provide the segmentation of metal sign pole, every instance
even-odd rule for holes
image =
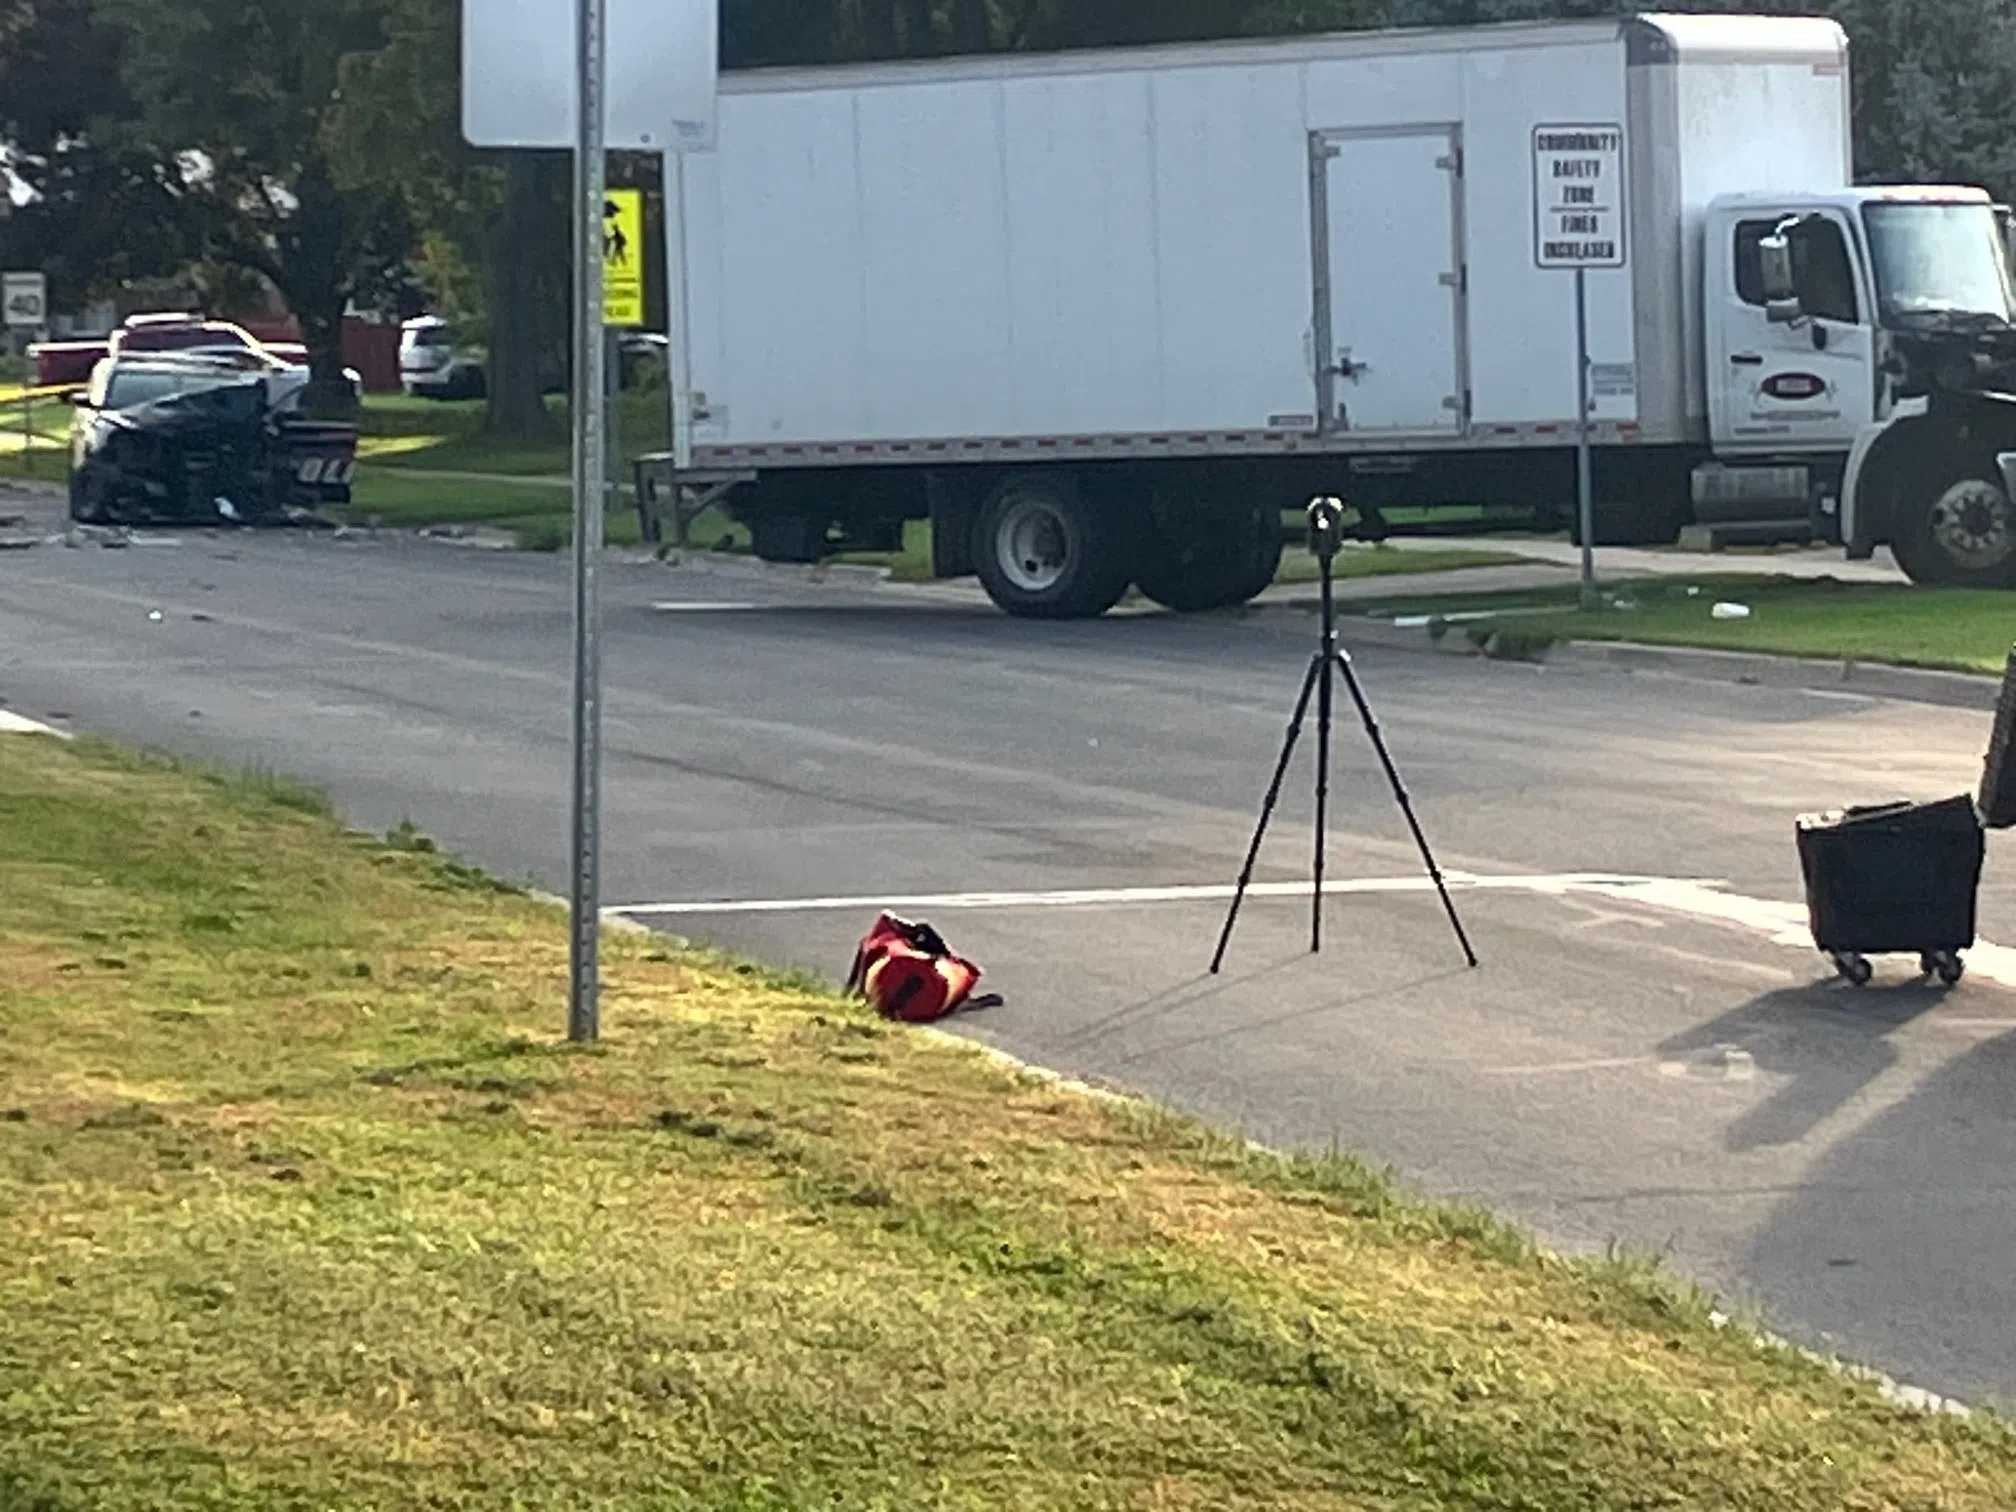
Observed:
[[[601,714],[598,567],[602,547],[607,466],[603,267],[605,163],[606,0],[577,0],[578,121],[575,154],[575,300],[572,353],[574,539],[573,750],[570,977],[568,1035],[573,1042],[593,1041],[599,1037],[600,760]]]
[[[1578,507],[1581,540],[1581,607],[1586,610],[1596,607],[1597,587],[1594,560],[1594,523],[1591,445],[1591,400],[1586,268],[1578,265],[1574,270],[1576,315],[1578,424],[1577,429]]]
[[[665,152],[663,159],[664,234],[666,255],[666,304],[668,389],[671,411],[669,432],[675,478],[692,467],[692,420],[690,338],[686,295],[687,283],[684,206],[684,153],[675,146]],[[674,499],[679,499],[679,483],[674,482]]]
[[[1580,608],[1594,611],[1599,598],[1595,562],[1595,524],[1592,445],[1593,411],[1587,272],[1590,267],[1620,269],[1627,267],[1624,179],[1626,143],[1621,123],[1538,123],[1532,131],[1535,261],[1540,270],[1571,268],[1574,275],[1577,519],[1580,542]]]

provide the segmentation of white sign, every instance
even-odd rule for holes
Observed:
[[[572,149],[578,140],[577,11],[575,0],[463,0],[463,133],[477,147]],[[718,80],[718,0],[607,0],[607,145],[611,150],[706,151],[714,147]]]
[[[1536,263],[1542,268],[1621,268],[1626,262],[1624,214],[1623,128],[1613,123],[1539,125],[1533,131],[1533,155]]]
[[[0,306],[4,306],[4,326],[9,329],[39,330],[46,326],[48,317],[46,276],[39,272],[8,272],[0,276]]]

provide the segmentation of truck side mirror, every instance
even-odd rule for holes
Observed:
[[[1790,239],[1782,229],[1759,239],[1758,246],[1762,289],[1768,306],[1790,301],[1796,302],[1797,294]]]

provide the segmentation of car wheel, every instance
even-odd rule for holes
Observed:
[[[94,525],[106,523],[106,513],[102,484],[93,474],[73,472],[68,481],[68,515],[74,522]]]

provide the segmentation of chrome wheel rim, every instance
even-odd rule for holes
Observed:
[[[2005,563],[2016,549],[2016,513],[2006,492],[1986,479],[1964,479],[1950,487],[1933,505],[1929,516],[1933,543],[1954,564],[1970,571],[1989,571]]]
[[[1028,594],[1042,594],[1055,588],[1064,577],[1069,561],[1069,534],[1061,512],[1047,500],[1022,497],[1011,502],[1001,515],[995,539],[997,561],[1003,576],[1017,589]]]

